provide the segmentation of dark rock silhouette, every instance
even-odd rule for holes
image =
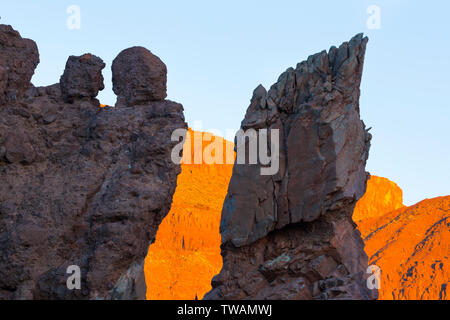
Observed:
[[[65,70],[60,80],[60,86],[64,101],[70,103],[77,99],[79,100],[85,98],[95,98],[98,94],[98,92],[104,89],[102,70],[105,66],[104,62],[100,58],[90,54],[86,54],[79,57],[74,56],[70,56],[66,64]]]
[[[367,40],[360,34],[338,47],[310,56],[307,60],[284,72],[268,92],[260,85],[255,90],[249,107],[241,125],[241,129],[278,129],[280,133],[280,169],[275,176],[260,175],[261,165],[235,165],[222,212],[221,224],[223,267],[219,275],[215,276],[212,281],[213,290],[206,295],[205,299],[369,299],[376,296],[376,292],[369,291],[365,284],[368,260],[361,237],[351,217],[357,200],[364,194],[368,175],[365,171],[371,137],[360,118],[359,111],[360,86]]]
[[[87,54],[80,57],[70,57],[60,83],[46,87],[35,87],[29,82],[39,59],[34,41],[24,39],[8,25],[0,28],[0,223],[0,299],[145,299],[146,290],[143,269],[144,258],[162,220],[169,211],[180,167],[171,161],[171,151],[176,142],[171,142],[171,133],[178,128],[186,128],[182,105],[159,97],[158,101],[139,99],[141,105],[134,106],[135,99],[119,108],[100,108],[95,96],[103,87],[102,69],[104,65],[100,58]],[[139,89],[149,87],[147,76],[153,72],[151,64],[147,64],[147,74],[142,74],[131,82],[120,74],[124,69],[133,70],[140,68],[140,54],[131,52],[128,60],[121,60],[120,68],[114,70],[115,87],[124,88],[126,96],[140,96]],[[69,275],[66,271],[71,264],[81,268],[81,290],[69,290],[66,284]]]

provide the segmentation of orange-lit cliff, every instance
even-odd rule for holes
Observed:
[[[353,219],[356,223],[366,220],[369,218],[373,218],[398,209],[404,207],[403,202],[403,193],[401,188],[395,183],[385,178],[372,175],[368,182],[366,193],[358,202],[354,210]]]
[[[437,299],[449,300],[448,288],[450,281],[450,196],[424,200],[417,204],[375,216],[362,220],[358,225],[365,242],[365,250],[369,257],[369,263],[381,267],[381,290],[379,290],[379,299],[387,300],[394,299],[420,300]]]
[[[159,227],[155,243],[150,246],[145,265],[147,288],[147,299],[191,299],[200,298],[211,289],[211,278],[219,272],[222,266],[222,258],[220,254],[220,240],[219,227],[221,210],[231,176],[234,158],[233,143],[213,136],[210,142],[203,142],[201,147],[197,142],[197,148],[194,148],[194,141],[203,138],[197,135],[195,139],[193,132],[189,131],[191,135],[191,140],[186,140],[183,156],[182,171],[177,180],[177,188],[173,198],[171,210]],[[203,157],[201,164],[194,164],[194,154],[199,157],[212,142],[223,144],[223,164],[207,165]],[[232,157],[232,164],[226,164],[226,152],[227,148]],[[191,165],[186,163],[190,155]],[[186,148],[188,143],[192,146],[190,150]],[[204,139],[209,140],[210,136]]]

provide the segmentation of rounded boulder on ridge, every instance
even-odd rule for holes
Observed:
[[[166,97],[167,69],[165,64],[159,58],[143,47],[134,47],[123,50],[115,59],[112,65],[112,73],[113,89],[118,97],[119,104],[123,103],[129,106],[140,104],[145,104],[151,101],[163,101]]]

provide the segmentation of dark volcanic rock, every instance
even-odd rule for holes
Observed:
[[[260,175],[261,165],[235,165],[223,209],[221,222],[223,269],[212,281],[213,290],[206,295],[206,299],[367,299],[375,295],[366,288],[365,279],[368,259],[363,249],[364,244],[352,220],[352,213],[357,200],[364,194],[368,175],[365,171],[371,137],[360,118],[359,111],[360,84],[367,38],[359,34],[349,42],[314,55],[283,73],[267,93],[261,85],[256,89],[242,124],[242,129],[279,129],[280,139],[280,169],[275,176]]]
[[[75,56],[70,56],[66,64],[65,70],[60,80],[60,86],[64,101],[71,103],[76,99],[89,98],[94,98],[97,96],[98,92],[104,89],[102,70],[105,66],[104,62],[98,57],[91,54],[85,54],[79,57]]]
[[[145,299],[145,287],[143,265],[149,244],[153,241],[159,224],[169,211],[180,167],[171,161],[171,151],[176,142],[171,142],[171,133],[178,128],[186,128],[182,105],[168,100],[147,103],[139,106],[122,108],[99,108],[95,99],[91,99],[102,86],[100,69],[104,66],[100,59],[89,55],[71,58],[61,82],[63,89],[71,98],[71,104],[66,103],[59,85],[29,89],[21,100],[7,102],[0,109],[0,299]],[[6,57],[4,52],[10,52],[16,57],[28,56],[29,46],[7,47],[20,43],[15,32],[1,25],[0,37],[3,47],[1,53],[3,61],[13,61],[14,57]],[[75,264],[81,268],[81,290],[68,290],[66,283],[69,275],[66,268]],[[33,72],[32,68],[23,70],[19,69],[9,70],[9,74],[25,75],[20,91]],[[127,85],[117,82],[121,86]]]
[[[158,101],[163,100],[167,97],[166,90],[167,69],[165,65],[160,59],[145,48],[141,47],[132,47],[121,52],[113,62],[112,66],[113,80],[113,89],[118,97],[118,106],[124,105],[131,106],[139,104],[145,104],[151,101]]]
[[[39,62],[39,54],[35,42],[29,39],[23,39],[18,32],[14,30],[11,26],[5,25],[0,25],[0,105],[8,101],[13,101],[19,99],[30,85],[30,81]]]

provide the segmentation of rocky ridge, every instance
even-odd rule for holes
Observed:
[[[37,46],[32,40],[24,39],[10,26],[0,25],[0,182],[0,293],[0,299],[145,299],[146,290],[143,267],[149,244],[154,240],[159,224],[169,211],[180,167],[171,161],[171,149],[177,143],[170,140],[174,129],[186,128],[182,105],[166,99],[166,66],[146,48],[128,49],[119,54],[114,62],[113,73],[113,85],[120,101],[115,108],[101,108],[95,95],[104,88],[101,70],[106,66],[101,59],[91,54],[69,57],[59,83],[45,87],[33,87],[30,80],[39,61]],[[81,271],[81,290],[70,290],[65,283],[70,275],[66,272],[69,265],[79,266]],[[142,70],[132,81],[123,75],[125,70]]]

